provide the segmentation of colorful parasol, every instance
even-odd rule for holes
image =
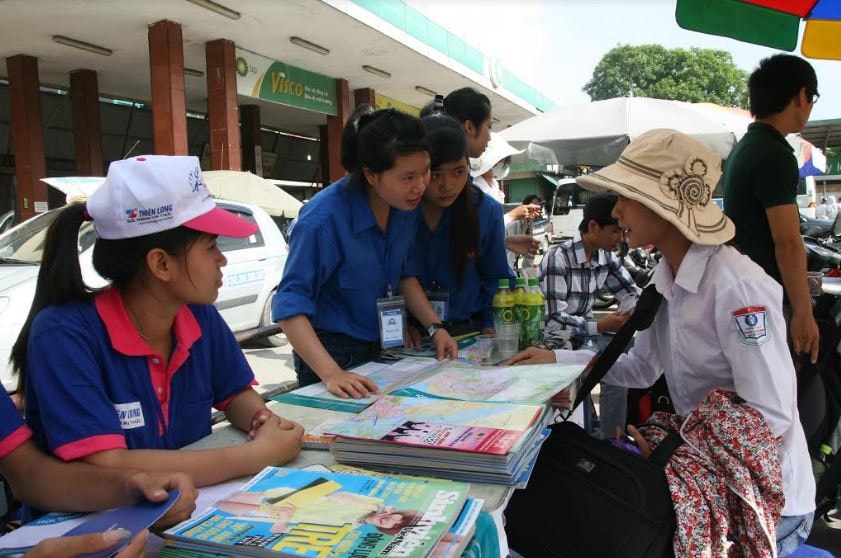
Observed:
[[[797,47],[800,33],[801,19],[806,21],[800,47],[803,55],[810,58],[841,60],[841,0],[677,0],[676,15],[677,23],[684,29],[728,37],[741,41],[765,46],[781,50],[794,51]]]

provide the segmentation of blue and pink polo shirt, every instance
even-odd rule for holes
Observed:
[[[26,399],[27,422],[34,432],[38,446],[64,460],[72,460],[110,449],[178,449],[211,433],[211,406],[224,411],[232,398],[255,383],[253,374],[233,334],[212,305],[187,305],[177,313],[173,327],[174,347],[168,363],[140,337],[128,315],[118,289],[108,288],[96,295],[93,302],[77,302],[44,308],[33,321],[28,345]]]
[[[32,432],[29,427],[25,424],[20,413],[15,407],[11,399],[8,395],[4,394],[0,396],[0,461],[32,437]]]

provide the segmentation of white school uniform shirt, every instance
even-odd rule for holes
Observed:
[[[782,287],[751,260],[728,246],[704,246],[693,244],[682,261],[675,279],[665,259],[658,265],[650,282],[664,296],[651,328],[637,333],[633,349],[620,357],[604,378],[608,383],[636,388],[650,387],[661,374],[665,374],[676,413],[687,416],[715,387],[736,392],[747,404],[761,413],[775,437],[781,437],[780,459],[785,499],[783,516],[798,516],[814,510],[815,484],[804,433],[800,423],[796,394],[796,376],[786,341],[786,327],[782,312]],[[582,360],[588,355],[574,356],[568,351],[556,351],[557,361]]]
[[[504,204],[505,200],[505,194],[501,189],[497,180],[492,178],[492,182],[488,183],[481,174],[480,176],[473,177],[473,183],[484,193],[497,201],[501,204]]]

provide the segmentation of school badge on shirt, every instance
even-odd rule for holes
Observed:
[[[117,404],[114,405],[122,427],[125,430],[144,427],[145,425],[145,421],[142,408],[140,402],[133,402],[129,403]]]
[[[733,318],[736,324],[740,342],[745,345],[758,346],[767,341],[770,336],[767,326],[767,319],[766,308],[763,306],[749,306],[732,312]]]

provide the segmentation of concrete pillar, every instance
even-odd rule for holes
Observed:
[[[209,125],[209,139],[211,155],[211,169],[216,170],[241,170],[242,166],[237,98],[235,63],[235,42],[228,40],[220,39],[205,43]]]
[[[188,147],[185,96],[183,50],[181,26],[173,21],[163,20],[150,25],[148,31],[151,77],[154,146],[156,154],[171,155],[188,155]]]
[[[337,97],[337,116],[327,116],[327,147],[329,163],[329,182],[332,183],[342,178],[345,174],[345,170],[341,164],[340,155],[342,130],[350,114],[350,98],[348,82],[344,79],[336,79]]]
[[[375,97],[375,90],[371,88],[362,88],[354,90],[354,102],[355,108],[362,104],[369,104],[372,108],[376,108]]]
[[[261,125],[260,112],[260,107],[257,105],[244,105],[240,106],[241,128],[242,158],[242,169],[253,173],[261,177],[263,176],[262,163],[262,135],[260,129]]]
[[[78,69],[70,72],[70,95],[71,99],[74,143],[76,163],[76,173],[80,176],[104,176],[101,133],[101,122],[98,89],[98,80],[96,71],[84,69]]]
[[[331,183],[330,176],[330,165],[328,147],[328,139],[327,126],[322,124],[319,128],[319,151],[320,173],[320,179],[323,187],[325,187]]]
[[[38,63],[36,58],[28,55],[17,55],[6,58],[10,93],[11,120],[15,151],[15,167],[17,183],[17,217],[22,221],[48,209],[47,185],[39,180],[46,176],[46,169],[42,120],[39,91]]]

